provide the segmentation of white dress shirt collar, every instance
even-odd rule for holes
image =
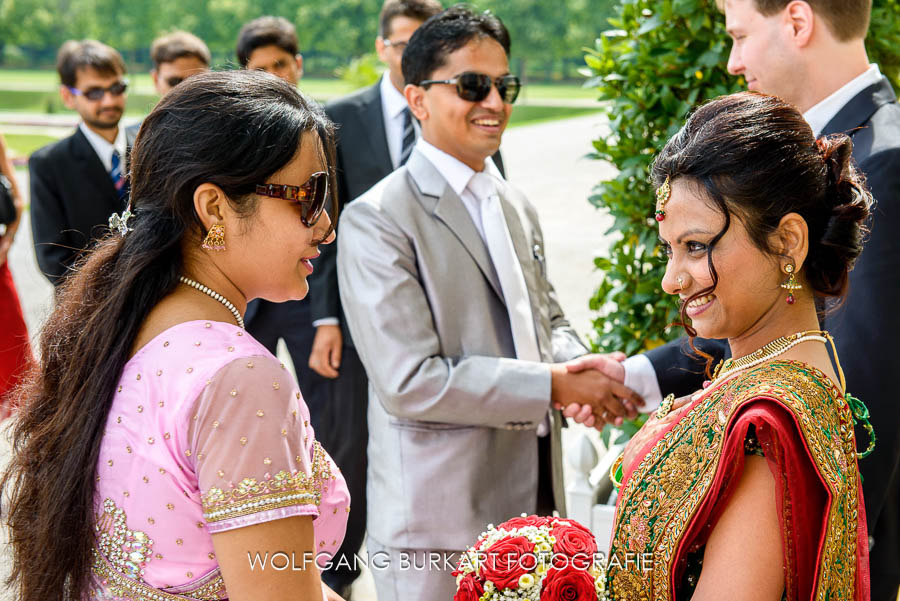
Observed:
[[[397,90],[391,81],[388,72],[384,72],[380,82],[380,90],[385,116],[392,119],[398,116],[408,106],[405,98],[401,92]]]
[[[819,136],[824,128],[851,99],[868,87],[881,81],[882,75],[877,64],[872,63],[867,70],[843,86],[835,92],[805,112],[803,116],[810,125],[815,136]]]
[[[80,122],[79,128],[91,145],[107,172],[112,171],[112,155],[114,150],[118,151],[122,164],[123,174],[125,171],[125,163],[127,148],[127,141],[124,127],[120,123],[115,141],[112,145],[104,138],[92,130],[83,122]]]
[[[380,82],[381,101],[385,135],[388,147],[391,163],[394,168],[398,167],[402,152],[403,141],[405,126],[405,119],[404,110],[408,105],[405,98],[394,86],[390,79],[389,74],[385,72]],[[413,126],[418,135],[418,123],[413,119]]]
[[[417,141],[416,149],[428,159],[447,182],[457,195],[462,195],[475,171],[470,167],[455,157],[439,149],[422,138]],[[485,160],[484,167],[485,171],[504,182],[505,180],[492,160],[489,156]]]

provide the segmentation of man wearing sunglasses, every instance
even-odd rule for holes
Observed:
[[[368,551],[388,565],[373,571],[379,601],[452,599],[457,583],[442,558],[452,561],[486,526],[523,513],[565,511],[561,478],[560,415],[551,409],[552,401],[622,407],[616,399],[594,397],[591,391],[610,379],[596,371],[570,375],[563,362],[588,353],[564,317],[546,273],[541,229],[533,205],[505,181],[490,158],[499,147],[518,92],[518,80],[509,73],[509,33],[496,16],[456,6],[428,20],[411,37],[402,58],[406,102],[421,125],[422,135],[406,163],[344,209],[338,230],[338,280],[346,319],[370,381],[368,467]]]
[[[174,87],[192,75],[208,71],[210,66],[211,56],[209,49],[201,39],[190,33],[183,31],[175,31],[154,40],[151,46],[150,54],[153,65],[151,75],[155,88],[161,97]]]
[[[58,285],[77,256],[96,238],[105,234],[109,216],[124,209],[127,204],[128,155],[136,132],[121,126],[127,95],[126,69],[121,56],[116,50],[95,40],[67,41],[58,52],[57,67],[61,82],[60,93],[65,106],[79,113],[82,121],[71,136],[38,150],[29,159],[32,231],[39,268],[54,285]]]

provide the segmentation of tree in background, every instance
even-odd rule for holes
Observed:
[[[689,111],[703,101],[743,89],[745,82],[727,73],[726,66],[731,44],[724,28],[724,18],[712,0],[619,0],[615,17],[608,21],[615,28],[603,33],[585,57],[592,79],[585,85],[596,86],[609,120],[611,135],[594,141],[595,158],[609,162],[619,170],[615,179],[599,183],[589,200],[596,206],[607,209],[615,221],[607,233],[617,235],[606,256],[595,258],[596,267],[606,273],[603,282],[589,302],[592,309],[599,312],[595,326],[595,348],[604,352],[622,351],[630,355],[659,345],[681,334],[681,329],[666,327],[679,319],[675,302],[661,291],[661,282],[665,267],[665,256],[657,244],[657,231],[653,220],[654,194],[648,179],[649,167],[656,154],[683,123]],[[875,0],[868,44],[870,60],[878,62],[897,88],[900,83],[900,0]]]

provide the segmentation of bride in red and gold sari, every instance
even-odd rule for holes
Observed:
[[[854,415],[863,418],[865,407],[846,393],[840,367],[829,358],[830,334],[819,330],[815,299],[840,299],[847,291],[848,272],[859,253],[871,199],[850,163],[851,143],[845,135],[816,141],[799,111],[775,98],[752,93],[742,93],[713,100],[696,111],[658,157],[653,167],[660,240],[669,259],[662,287],[681,301],[682,320],[690,337],[727,338],[734,359],[725,360],[701,391],[679,400],[669,397],[630,442],[611,476],[621,482],[608,568],[609,592],[615,601],[670,600],[869,600],[869,583],[866,526],[854,434]]]

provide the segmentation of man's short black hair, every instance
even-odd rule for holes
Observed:
[[[237,59],[242,67],[246,67],[253,52],[257,48],[274,45],[293,56],[297,55],[299,45],[295,26],[282,17],[264,16],[251,21],[243,26],[239,34],[236,47]]]
[[[404,17],[423,22],[442,11],[443,7],[438,0],[385,0],[379,18],[379,35],[383,38],[388,38],[392,32],[392,22],[395,17]]]
[[[208,67],[211,61],[211,54],[205,43],[198,37],[188,32],[182,31],[175,31],[155,39],[152,43],[150,51],[151,59],[155,69],[159,69],[161,64],[171,62],[183,57],[193,57],[201,61]]]
[[[416,84],[430,78],[433,73],[444,65],[449,54],[458,50],[475,38],[489,38],[498,42],[509,57],[511,44],[508,31],[499,18],[490,12],[476,13],[464,5],[459,4],[427,20],[411,37],[402,57],[402,71],[406,84]]]
[[[101,74],[110,76],[123,75],[126,71],[126,66],[119,52],[109,46],[95,40],[86,39],[81,41],[69,40],[62,45],[57,56],[57,69],[62,85],[69,87],[75,87],[77,78],[77,72],[83,69],[92,68]]]

